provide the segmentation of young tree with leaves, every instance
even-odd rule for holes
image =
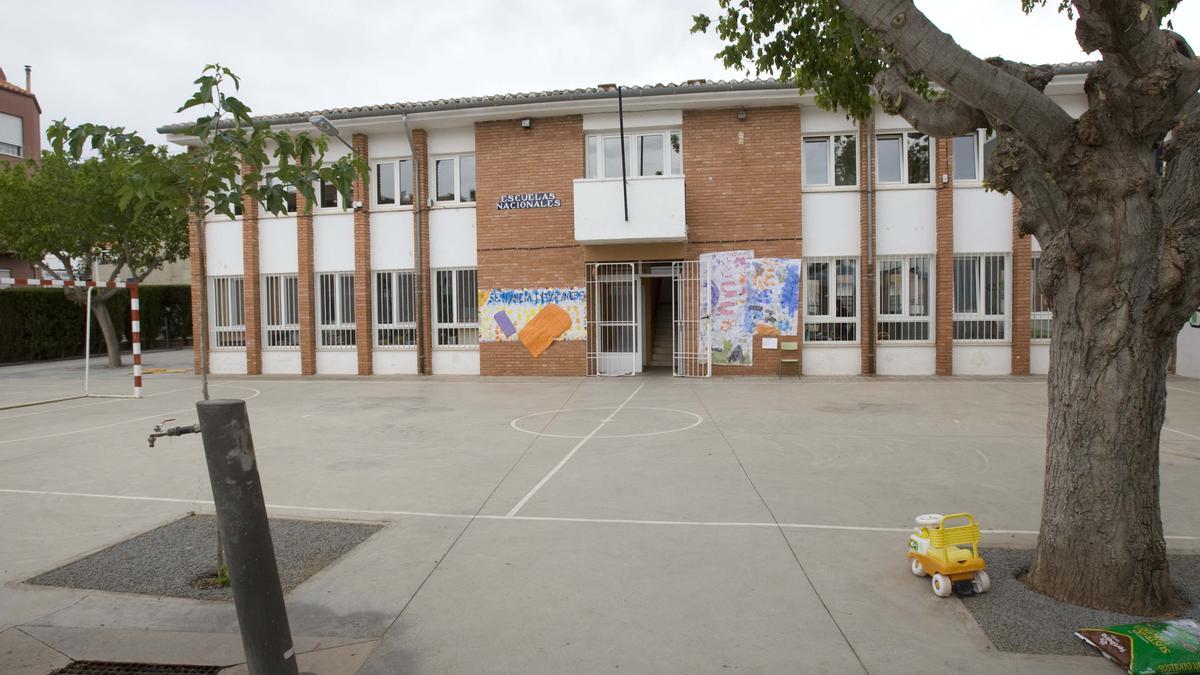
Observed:
[[[77,282],[92,280],[99,262],[112,262],[113,268],[105,282],[128,278],[140,283],[155,270],[186,255],[187,241],[185,202],[164,196],[123,200],[118,194],[125,183],[132,180],[134,167],[157,165],[166,172],[173,161],[164,148],[150,145],[135,134],[116,128],[96,147],[96,155],[83,161],[65,145],[74,131],[60,120],[46,130],[52,149],[43,152],[40,162],[15,163],[0,171],[0,235],[7,247],[24,259],[41,261],[49,256],[59,261],[63,271],[47,270],[53,277]],[[119,289],[103,288],[96,290],[91,307],[106,344],[109,366],[120,367],[121,359],[118,334],[105,303]],[[81,305],[86,304],[86,288],[74,287],[63,289],[69,298]]]
[[[928,135],[950,137],[989,127],[999,135],[988,186],[1020,199],[1019,231],[1036,236],[1043,249],[1038,288],[1050,301],[1055,319],[1051,350],[1046,467],[1042,519],[1029,584],[1050,596],[1076,604],[1137,614],[1161,614],[1179,607],[1180,598],[1169,577],[1159,501],[1159,440],[1165,412],[1167,370],[1176,334],[1200,299],[1200,62],[1166,20],[1180,0],[1059,0],[1056,8],[1074,22],[1077,41],[1085,52],[1099,56],[1086,80],[1087,110],[1076,120],[1043,91],[1055,74],[1051,66],[1019,63],[1000,57],[981,59],[959,45],[909,0],[721,0],[715,31],[727,44],[718,55],[728,65],[775,73],[816,94],[818,105],[867,119],[877,103]],[[712,18],[696,16],[693,31],[709,30]],[[1026,14],[1047,0],[1019,0]],[[1167,161],[1165,175],[1159,176],[1156,159],[1160,150]]]

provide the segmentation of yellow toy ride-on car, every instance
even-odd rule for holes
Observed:
[[[970,513],[957,513],[948,515],[926,514],[915,517],[917,526],[909,539],[908,557],[911,562],[911,572],[918,577],[931,576],[932,591],[939,597],[949,597],[954,591],[962,595],[972,595],[990,590],[990,581],[985,570],[986,563],[979,553],[980,527]],[[947,527],[947,521],[966,522]]]

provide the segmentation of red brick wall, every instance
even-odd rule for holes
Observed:
[[[430,184],[427,131],[415,128],[412,132],[412,151],[416,167],[414,193],[414,242],[416,291],[417,327],[417,352],[418,356],[417,373],[425,375],[432,374],[432,334],[430,256],[428,189]]]
[[[1020,207],[1019,201],[1013,196],[1012,282],[1012,308],[1011,365],[1012,375],[1028,375],[1030,366],[1031,314],[1031,280],[1032,246],[1031,238],[1019,236],[1017,225],[1017,218]]]
[[[372,375],[373,363],[372,359],[373,337],[371,259],[371,247],[369,183],[360,177],[354,181],[352,200],[362,203],[362,207],[354,210],[354,280],[357,371],[359,375]],[[358,157],[369,165],[368,141],[365,134],[353,133],[352,144]]]
[[[521,128],[519,119],[477,123],[475,139],[477,170],[477,212],[478,288],[482,291],[501,288],[546,287],[581,287],[585,285],[584,250],[574,240],[573,179],[584,177],[584,139],[581,116],[534,118],[530,129]],[[583,375],[586,371],[586,341],[558,341],[534,360],[520,343],[481,343],[480,348],[481,375]],[[494,207],[501,194],[554,191],[562,206],[542,209],[499,210]]]
[[[875,242],[870,240],[877,230],[871,220],[878,223],[877,204],[873,188],[875,181],[875,152],[866,153],[865,143],[875,143],[875,121],[873,113],[861,126],[859,151],[860,241],[859,271],[860,277],[860,315],[859,319],[860,357],[860,367],[862,375],[874,375],[876,371],[876,325],[875,321],[876,281],[874,258],[878,255]],[[875,217],[869,218],[869,213]]]
[[[801,120],[799,107],[747,108],[745,119],[738,119],[739,109],[687,110],[683,112],[683,147],[686,217],[688,228],[687,259],[697,259],[700,254],[739,249],[752,249],[757,257],[801,258],[802,254],[802,213]],[[781,351],[761,349],[761,337],[755,336],[752,366],[713,366],[714,376],[777,374]],[[783,342],[801,342],[800,335],[780,337]],[[790,352],[787,356],[799,358],[800,352]]]
[[[298,291],[301,370],[302,375],[314,375],[316,371],[315,298],[313,218],[311,205],[303,194],[297,193],[297,216],[296,220],[298,249]]]
[[[953,234],[954,211],[953,196],[952,139],[939,138],[936,142],[936,242],[935,337],[935,371],[937,375],[953,375],[953,253],[954,249]],[[939,180],[943,174],[950,179],[944,184]]]
[[[7,155],[0,155],[0,163],[14,163],[27,160],[40,160],[42,135],[40,124],[40,111],[36,98],[19,85],[7,83],[0,90],[0,112],[22,118],[22,158],[14,158]]]
[[[243,208],[242,232],[243,236],[243,273],[245,344],[245,350],[248,375],[262,375],[262,350],[260,253],[259,240],[259,205],[251,195],[243,195]],[[243,164],[242,169],[243,177],[254,169],[250,164]]]

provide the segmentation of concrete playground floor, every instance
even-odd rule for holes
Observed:
[[[865,672],[1080,673],[1113,670],[1098,658],[1020,655],[996,651],[958,599],[939,599],[906,569],[906,534],[916,513],[969,510],[989,529],[985,545],[1031,546],[1041,504],[1046,388],[1042,378],[846,378],[685,380],[651,374],[617,379],[417,378],[212,378],[212,396],[247,398],[266,499],[273,515],[383,522],[386,528],[288,594],[288,610],[302,670],[319,673]],[[144,399],[82,399],[0,412],[0,672],[45,673],[74,659],[235,665],[242,659],[233,604],[34,586],[24,580],[194,511],[212,512],[200,440],[192,436],[145,444],[152,424],[167,417],[193,423],[199,380],[189,373],[150,372]],[[1172,550],[1200,551],[1200,381],[1172,379],[1163,442],[1163,512]],[[80,361],[0,368],[0,406],[76,391],[83,380]],[[129,372],[94,371],[92,389],[126,393]],[[191,352],[146,354],[147,369],[190,367]]]

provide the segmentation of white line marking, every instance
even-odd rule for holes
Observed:
[[[116,400],[102,400],[94,402],[71,406],[66,406],[7,416],[0,417],[0,421],[4,421],[26,417],[48,414],[77,409],[110,404],[117,402]],[[149,398],[187,391],[194,390],[197,388],[193,386],[153,393],[143,396],[143,398]],[[214,383],[213,387],[226,385]]]
[[[1200,392],[1180,387],[1168,385],[1166,389],[1184,392],[1193,394],[1200,395]]]
[[[151,419],[161,419],[165,416],[187,412],[196,410],[194,405],[188,408],[162,412],[151,415],[128,419],[112,423],[75,430],[37,436],[5,440],[0,440],[0,445],[62,437],[119,426],[135,422]],[[262,393],[258,390],[250,387],[243,387],[235,385],[223,385],[229,387],[255,392],[244,400],[254,399]]]
[[[603,439],[645,437],[679,432],[694,428],[703,422],[703,417],[696,413],[684,410],[668,408],[637,406],[629,406],[629,410],[644,410],[672,412],[691,417],[695,419],[688,425],[671,429],[630,434],[599,435],[594,437]],[[516,418],[510,422],[510,427],[523,433],[550,438],[577,439],[584,437],[576,434],[553,434],[527,429],[519,425],[519,422],[535,417],[554,414],[598,410],[609,410],[605,407],[588,407],[584,408],[539,411]]]
[[[1196,440],[1200,440],[1200,436],[1193,435],[1185,432],[1163,426],[1163,430],[1168,431]]]
[[[706,521],[662,520],[538,516],[480,515],[394,510],[353,509],[274,504],[266,504],[267,508],[274,511],[292,511],[334,514],[400,517],[421,517],[466,520],[541,522],[665,526],[782,528],[833,531],[907,533],[912,531],[912,527],[887,527],[775,522]],[[213,502],[208,500],[54,491],[0,488],[0,494],[85,498],[177,504],[193,506],[213,506]],[[982,533],[1002,535],[1037,535],[1037,530],[985,529]],[[1168,540],[1200,541],[1200,536],[1166,535]]]
[[[514,517],[520,510],[574,455],[578,450],[590,440],[628,404],[644,386],[643,382],[607,417],[600,422],[588,435],[581,439],[561,461],[547,474],[507,513],[507,517]]]

